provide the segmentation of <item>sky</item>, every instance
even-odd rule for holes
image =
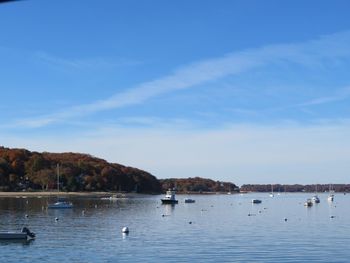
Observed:
[[[254,183],[271,184],[349,183],[350,163],[350,34],[349,1],[295,0],[220,0],[216,1],[196,0],[163,1],[153,0],[74,0],[27,0],[0,4],[0,145],[12,148],[25,148],[32,151],[87,153],[111,162],[139,168],[147,171],[159,178],[184,178],[197,176],[235,183],[239,185]]]

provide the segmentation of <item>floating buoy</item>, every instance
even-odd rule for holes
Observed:
[[[286,218],[284,218],[285,223],[288,219]]]
[[[55,218],[56,223],[59,219],[58,217],[55,217]]]
[[[129,233],[129,228],[127,227],[123,227],[122,229],[122,233],[127,234]]]
[[[28,214],[25,214],[25,218],[28,218]]]
[[[336,217],[332,215],[331,217],[330,215],[330,218],[334,218]]]
[[[192,221],[189,221],[189,224],[192,224]]]

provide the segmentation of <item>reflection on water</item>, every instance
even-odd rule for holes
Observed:
[[[345,262],[350,255],[348,248],[348,237],[350,233],[350,213],[348,206],[350,199],[348,195],[336,195],[334,202],[327,202],[327,195],[319,195],[321,203],[308,208],[303,205],[309,194],[283,194],[271,198],[266,193],[241,195],[195,195],[196,202],[191,204],[181,203],[174,205],[161,205],[160,196],[153,196],[125,199],[102,200],[98,198],[70,198],[74,205],[73,209],[52,210],[47,208],[48,204],[54,202],[55,198],[38,197],[22,198],[0,198],[0,231],[19,231],[24,225],[36,234],[36,240],[27,242],[19,241],[1,241],[0,262],[191,262]],[[262,199],[262,204],[251,204],[253,198]],[[121,230],[126,226],[130,228],[130,234],[124,234]]]
[[[0,238],[0,247],[5,246],[13,245],[15,244],[19,245],[28,246],[34,243],[35,241],[34,239],[22,240],[18,240],[14,239],[10,240],[9,239],[1,240]]]

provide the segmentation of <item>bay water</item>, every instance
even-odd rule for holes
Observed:
[[[350,195],[335,194],[334,202],[328,202],[326,193],[319,194],[321,202],[310,207],[305,207],[304,202],[313,195],[306,193],[282,193],[269,198],[268,193],[250,193],[248,194],[216,195],[177,195],[178,205],[162,205],[160,199],[164,196],[138,196],[126,199],[104,200],[98,197],[78,197],[70,198],[74,205],[74,209],[47,209],[48,204],[54,202],[54,198],[42,197],[0,197],[0,231],[20,230],[24,225],[36,234],[36,239],[28,242],[0,241],[0,262],[350,262],[350,211],[349,207]],[[127,236],[121,232],[123,226],[129,226],[130,232]],[[262,204],[251,204],[253,198],[262,199]],[[195,203],[184,203],[184,198],[196,199]]]

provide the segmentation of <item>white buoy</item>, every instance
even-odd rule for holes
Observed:
[[[129,228],[127,227],[123,227],[122,229],[122,233],[127,234],[129,233]]]

